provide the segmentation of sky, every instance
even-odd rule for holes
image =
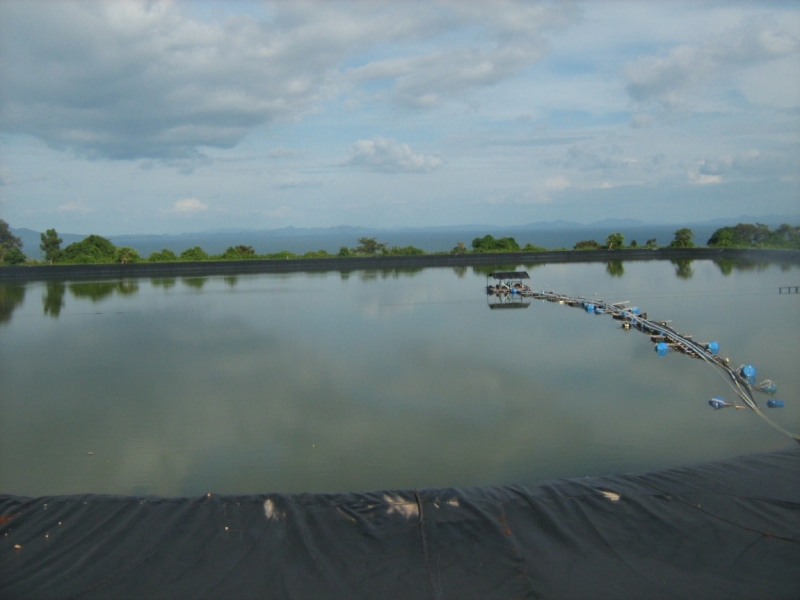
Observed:
[[[0,217],[16,228],[98,234],[177,233],[228,228],[260,229],[348,225],[384,228],[478,224],[509,225],[560,219],[587,223],[608,218],[633,218],[652,223],[692,222],[744,215],[800,215],[800,2],[612,2],[436,1],[216,2],[0,0]]]

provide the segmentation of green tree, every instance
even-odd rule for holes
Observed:
[[[93,263],[110,263],[115,262],[116,254],[116,247],[107,239],[97,235],[90,235],[79,242],[75,242],[67,246],[61,254],[60,261],[64,262],[84,264]]]
[[[607,238],[605,244],[607,249],[618,249],[624,247],[624,235],[621,233],[611,233]]]
[[[337,255],[337,256],[342,257],[348,257],[352,255],[352,254],[351,250],[347,247],[345,246],[341,246]]]
[[[378,243],[374,237],[362,237],[357,240],[360,245],[351,250],[354,254],[374,255],[382,251],[387,247],[387,243]]]
[[[455,254],[453,255],[462,254],[466,254],[467,252],[464,242],[457,242],[457,244],[450,252],[450,254]]]
[[[50,264],[57,262],[61,254],[61,250],[60,246],[63,240],[58,236],[55,229],[49,229],[44,233],[40,234],[41,241],[40,248],[45,253],[45,259],[49,261]]]
[[[600,245],[597,241],[592,239],[593,240],[584,240],[580,241],[574,245],[574,250],[595,250],[600,248]]]
[[[482,238],[475,238],[472,242],[472,247],[475,252],[519,252],[520,248],[514,237],[505,237],[497,239],[490,235],[487,235]]]
[[[328,258],[331,256],[325,249],[320,249],[316,251],[311,251],[307,252],[302,255],[303,258]]]
[[[541,252],[546,251],[546,248],[537,246],[531,243],[527,243],[521,250],[524,252]]]
[[[693,231],[688,228],[681,228],[676,231],[672,242],[670,242],[669,247],[674,248],[691,248],[695,246],[692,240],[693,236]]]
[[[5,220],[0,219],[0,262],[5,262],[5,254],[15,248],[17,249],[21,249],[23,245],[22,241],[11,233],[9,225]]]
[[[629,247],[633,249],[638,248],[638,244],[636,240],[632,240],[629,246]]]
[[[225,260],[238,260],[254,258],[256,257],[256,252],[252,246],[241,245],[234,247],[230,247],[222,254],[221,258]]]
[[[794,249],[800,249],[800,226],[793,227],[787,224],[780,225],[774,232],[766,225],[758,223],[754,225],[738,223],[736,226],[720,228],[713,233],[707,244],[713,247],[768,247]]]
[[[202,261],[210,259],[208,255],[200,246],[196,246],[185,250],[181,253],[179,257],[181,261]]]
[[[121,247],[116,249],[115,254],[115,262],[125,264],[138,262],[141,258],[138,252],[134,249],[130,247]]]
[[[13,247],[5,253],[3,260],[4,263],[10,265],[18,265],[23,263],[26,261],[26,257],[24,253],[17,247]]]
[[[646,241],[644,248],[649,249],[653,249],[657,248],[657,239],[655,238],[651,238]]]
[[[409,245],[410,246],[402,247],[393,246],[390,248],[382,248],[381,254],[385,256],[404,255],[424,255],[425,251],[419,248]]]
[[[151,253],[147,260],[150,262],[174,262],[179,260],[177,255],[171,250],[165,248],[159,252],[155,252]]]

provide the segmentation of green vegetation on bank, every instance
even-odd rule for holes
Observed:
[[[787,224],[783,224],[773,231],[766,225],[758,223],[754,224],[741,224],[731,227],[724,227],[717,230],[707,242],[708,246],[713,247],[769,248],[800,249],[800,226],[791,226]]]
[[[40,246],[47,264],[85,264],[183,262],[201,261],[314,259],[340,257],[408,256],[429,254],[413,245],[398,247],[379,242],[373,237],[358,237],[358,245],[352,248],[342,246],[335,255],[323,249],[297,254],[286,250],[276,253],[258,254],[252,246],[243,245],[231,246],[220,254],[211,255],[198,246],[188,248],[179,254],[167,248],[144,257],[132,247],[116,247],[109,239],[96,235],[90,235],[61,249],[62,240],[54,228],[42,233]],[[768,248],[800,249],[800,226],[781,225],[774,231],[764,224],[743,224],[718,229],[707,242],[709,247]],[[531,252],[544,252],[548,249],[528,243],[521,247],[514,237],[494,238],[491,234],[471,240],[471,249],[460,241],[448,254]],[[0,218],[0,265],[43,264],[35,260],[27,259],[22,250],[22,241],[11,233],[8,223]],[[659,247],[655,238],[648,239],[641,247],[635,239],[626,246],[624,234],[617,232],[609,234],[604,243],[591,239],[580,241],[574,245],[573,250],[655,249]],[[674,233],[674,238],[666,247],[673,248],[695,248],[692,229],[680,228]],[[622,271],[615,265],[613,269],[615,275]]]

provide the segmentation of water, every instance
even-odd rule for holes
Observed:
[[[749,411],[713,410],[707,404],[712,395],[734,398],[723,378],[708,365],[675,353],[660,359],[645,334],[620,330],[616,321],[557,304],[534,302],[524,310],[489,310],[483,290],[486,269],[467,269],[268,275],[81,283],[41,282],[0,286],[0,491],[28,495],[79,493],[186,495],[206,493],[319,492],[527,483],[555,477],[575,477],[654,469],[786,447],[795,444]],[[747,362],[758,367],[758,379],[775,379],[786,408],[767,410],[786,429],[800,431],[800,338],[800,295],[778,295],[778,285],[796,285],[800,268],[698,261],[676,264],[664,261],[531,266],[532,287],[613,301],[626,300],[702,342],[716,340],[735,365]]]

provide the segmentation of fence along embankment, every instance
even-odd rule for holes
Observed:
[[[462,254],[436,254],[401,256],[350,257],[279,259],[253,259],[245,260],[154,263],[144,262],[128,264],[68,264],[0,267],[0,281],[72,280],[183,276],[202,276],[269,273],[337,271],[470,266],[488,266],[502,264],[520,264],[575,263],[621,261],[729,259],[800,265],[800,251],[789,250],[724,248],[662,248],[653,250],[643,249],[603,250]]]

